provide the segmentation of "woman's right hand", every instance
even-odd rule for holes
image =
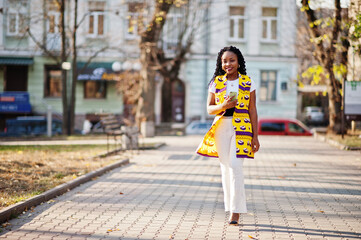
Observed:
[[[222,104],[222,107],[224,110],[235,107],[237,104],[237,99],[233,100],[228,96],[227,96]]]

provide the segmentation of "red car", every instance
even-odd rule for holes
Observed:
[[[259,135],[278,135],[299,136],[311,136],[313,135],[310,131],[304,124],[297,120],[293,119],[284,119],[277,118],[273,119],[260,119],[258,123],[258,131]]]

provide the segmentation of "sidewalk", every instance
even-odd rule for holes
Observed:
[[[102,138],[104,139],[98,138],[100,139],[89,139],[69,140],[51,140],[21,141],[0,141],[0,146],[9,146],[30,145],[105,145],[108,143],[106,137]],[[152,143],[156,142],[156,139],[159,139],[161,143],[162,142],[161,138],[157,137],[155,138],[141,138],[140,141],[142,143]],[[109,140],[110,145],[114,143],[112,136]]]
[[[262,151],[256,154],[256,160],[245,160],[245,174],[248,214],[242,215],[239,226],[227,226],[227,217],[223,209],[223,196],[220,180],[220,170],[217,160],[194,155],[194,151],[202,137],[165,137],[159,138],[168,145],[157,150],[144,151],[130,160],[131,164],[114,170],[55,199],[43,204],[11,221],[11,231],[0,232],[0,239],[147,239],[267,239],[361,239],[361,155],[359,151],[349,152],[336,149],[311,137],[260,137]]]

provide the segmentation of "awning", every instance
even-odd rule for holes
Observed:
[[[33,58],[19,57],[21,58],[13,57],[0,57],[0,65],[32,65],[34,62]]]
[[[117,73],[112,70],[112,66],[113,62],[93,62],[88,65],[84,70],[83,68],[86,63],[84,62],[78,62],[77,65],[77,71],[78,75],[77,80],[80,81],[117,81],[119,78],[119,73]]]
[[[27,92],[4,92],[0,93],[0,113],[31,113],[31,106],[29,100],[29,93]]]

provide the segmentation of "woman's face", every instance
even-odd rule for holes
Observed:
[[[222,68],[227,74],[229,76],[237,75],[238,73],[238,71],[237,70],[239,65],[237,55],[234,53],[230,51],[225,51],[227,52],[224,52],[221,58],[222,64]]]

